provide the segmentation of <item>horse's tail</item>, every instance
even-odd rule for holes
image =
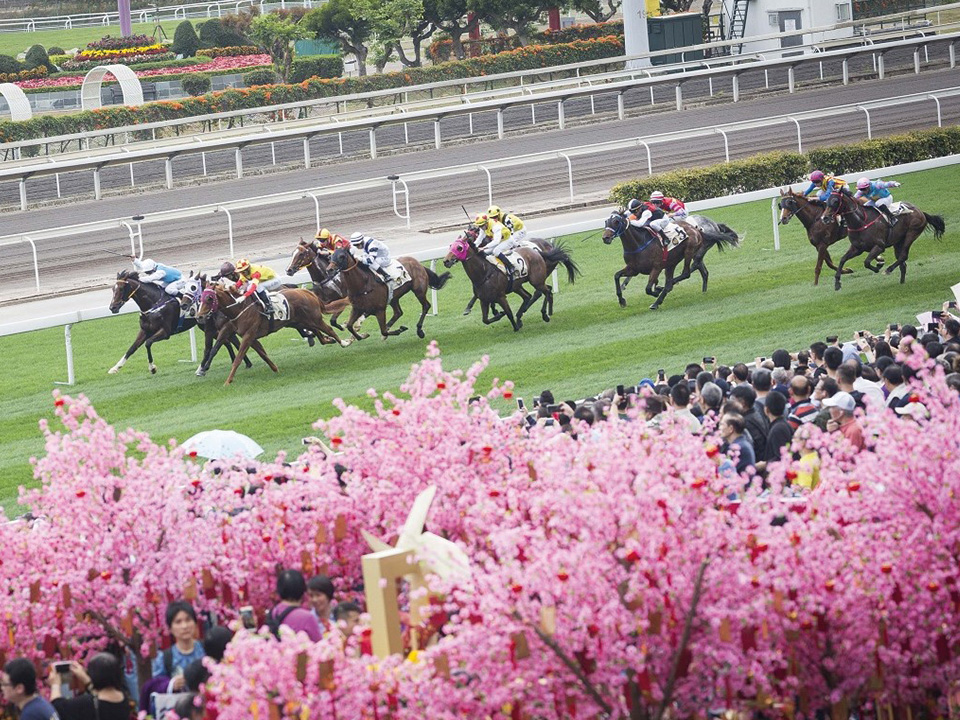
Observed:
[[[720,232],[733,235],[733,236],[738,237],[737,233],[733,230],[727,225],[723,223],[717,223],[718,229],[719,227]]]
[[[451,276],[451,272],[447,271],[439,275],[425,266],[424,267],[428,277],[429,287],[436,289],[442,289]]]
[[[719,224],[720,232],[712,232],[706,231],[702,232],[705,246],[708,248],[715,246],[722,252],[727,247],[740,247],[740,239],[737,233],[724,224]]]
[[[557,243],[553,248],[545,252],[541,251],[544,261],[555,266],[561,264],[566,268],[569,283],[574,284],[576,276],[582,274],[578,266],[571,257],[565,246],[561,243]]]
[[[935,240],[941,240],[945,232],[945,222],[942,216],[923,213],[927,223],[926,229],[933,228]]]
[[[322,314],[326,314],[335,315],[340,313],[351,303],[348,297],[341,298],[330,302],[325,302],[317,296],[317,299],[320,304]]]

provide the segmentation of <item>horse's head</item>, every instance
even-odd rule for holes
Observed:
[[[303,268],[311,264],[317,257],[319,253],[319,249],[316,242],[308,242],[301,240],[298,245],[294,253],[286,272],[290,277]]]
[[[219,304],[217,296],[217,292],[214,285],[206,285],[201,291],[197,303],[196,318],[203,318],[210,314],[218,312]]]
[[[187,280],[182,289],[180,299],[180,309],[190,316],[195,316],[201,293],[204,287],[206,281],[206,277],[202,275],[198,275]]]
[[[788,224],[789,220],[798,212],[799,208],[796,195],[791,190],[784,194],[781,190],[781,198],[777,206],[781,209],[779,224],[784,225]]]
[[[463,234],[450,245],[448,253],[444,260],[444,266],[448,268],[452,267],[457,261],[466,261],[471,254],[472,244]]]
[[[604,244],[610,245],[612,240],[621,236],[628,226],[628,222],[622,213],[618,212],[612,212],[605,222],[602,238]]]
[[[825,203],[826,207],[820,218],[821,222],[828,224],[836,221],[836,215],[844,213],[845,199],[841,193],[837,192],[832,192]]]
[[[122,271],[117,274],[117,278],[113,290],[112,299],[109,307],[110,313],[117,314],[122,306],[133,296],[140,285],[138,273],[134,271]]]
[[[332,256],[327,270],[332,270],[345,271],[350,269],[356,262],[347,246],[336,249]]]

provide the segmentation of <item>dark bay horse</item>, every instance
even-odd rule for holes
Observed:
[[[663,249],[659,238],[653,231],[633,226],[622,213],[614,212],[606,220],[602,238],[604,243],[609,245],[614,238],[621,238],[625,267],[614,275],[617,297],[621,307],[627,306],[622,292],[629,278],[640,274],[649,275],[645,293],[656,298],[650,309],[657,310],[675,284],[689,278],[692,270],[697,270],[702,278],[702,291],[706,293],[708,274],[703,259],[707,251],[715,246],[721,251],[728,247],[739,247],[739,236],[725,225],[719,225],[720,232],[706,231],[682,222],[678,223],[687,235],[687,239],[667,252]],[[665,271],[665,283],[662,288],[656,284],[661,271]],[[675,270],[682,260],[684,265],[680,275],[674,279]]]
[[[837,267],[833,262],[827,248],[848,235],[846,228],[838,223],[827,224],[818,222],[825,207],[822,203],[789,190],[785,193],[781,190],[781,198],[778,204],[781,211],[779,224],[786,225],[792,217],[796,216],[805,229],[810,242],[817,250],[818,256],[815,268],[815,286],[818,285],[822,267],[825,261],[829,269],[836,271]],[[844,269],[843,273],[848,274],[854,272],[850,269]]]
[[[330,253],[318,245],[317,241],[307,242],[301,239],[296,248],[286,271],[288,276],[292,276],[301,269],[306,268],[315,285],[312,289],[324,303],[332,303],[346,297],[339,274],[329,272],[328,267],[330,263]],[[330,324],[339,331],[344,329],[338,322],[339,313],[331,316]]]
[[[945,231],[944,219],[940,216],[928,214],[910,205],[908,213],[898,215],[896,225],[890,226],[878,209],[866,207],[852,197],[835,192],[829,198],[821,219],[823,223],[835,223],[837,215],[842,215],[847,225],[850,239],[850,247],[839,262],[835,277],[835,290],[841,290],[841,276],[843,265],[849,260],[867,252],[864,266],[877,274],[882,269],[880,264],[874,266],[873,261],[888,247],[894,247],[896,261],[885,270],[887,275],[899,267],[901,285],[905,282],[908,255],[911,245],[926,229],[933,228],[935,240],[941,239]]]
[[[344,289],[352,307],[351,315],[346,326],[358,341],[368,336],[357,333],[355,323],[361,315],[377,317],[382,338],[397,335],[408,329],[404,326],[392,331],[392,326],[404,314],[398,301],[411,291],[421,303],[421,313],[416,326],[417,336],[424,339],[423,322],[432,305],[427,299],[427,292],[430,288],[441,289],[451,277],[449,272],[438,275],[414,258],[407,256],[396,258],[404,268],[411,279],[395,289],[391,299],[387,286],[365,265],[359,263],[348,248],[340,248],[334,252],[330,267],[338,269]],[[386,321],[386,310],[388,306],[394,311],[390,320]]]
[[[121,271],[117,276],[109,309],[113,314],[117,314],[122,306],[132,298],[141,310],[139,322],[140,330],[134,342],[123,356],[107,373],[116,374],[141,345],[145,343],[150,373],[155,374],[157,369],[152,356],[152,345],[156,342],[167,339],[172,335],[188,330],[196,324],[196,320],[187,318],[180,322],[180,305],[176,297],[169,295],[158,285],[141,281],[136,271]]]
[[[239,350],[225,384],[231,383],[242,359],[251,347],[259,354],[274,372],[278,371],[276,365],[270,360],[259,341],[263,337],[285,327],[303,328],[312,331],[323,345],[334,341],[345,347],[350,344],[349,340],[341,340],[323,318],[323,314],[342,310],[345,300],[327,307],[312,291],[296,289],[284,289],[279,291],[288,304],[290,317],[283,321],[262,315],[260,303],[253,297],[242,297],[238,299],[220,285],[212,285],[203,290],[197,317],[201,319],[212,313],[221,312],[231,321],[241,339]],[[232,329],[226,325],[219,333],[212,352],[214,357]]]
[[[481,254],[473,239],[475,235],[466,232],[451,244],[449,253],[444,260],[445,267],[451,267],[458,261],[462,263],[473,288],[473,293],[480,300],[484,324],[490,324],[506,316],[515,332],[522,328],[522,316],[541,296],[545,297],[540,312],[544,321],[549,323],[553,308],[553,291],[546,281],[553,269],[561,263],[566,267],[569,281],[573,283],[580,270],[563,247],[551,245],[548,251],[521,248],[513,251],[524,259],[528,273],[525,278],[514,278],[511,289],[509,278]],[[523,300],[522,304],[515,317],[507,299],[509,292],[518,293]],[[522,286],[527,282],[536,290],[532,295]]]

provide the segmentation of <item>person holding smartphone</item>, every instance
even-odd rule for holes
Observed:
[[[69,662],[69,673],[89,691],[74,698],[63,698],[61,692],[61,675],[56,664],[52,665],[49,678],[51,690],[51,701],[61,720],[129,720],[136,715],[135,705],[128,695],[121,660],[110,653],[99,653],[92,658],[85,669],[79,662]]]
[[[184,600],[179,600],[168,604],[164,618],[174,640],[174,645],[155,656],[152,666],[152,674],[154,678],[162,675],[170,679],[167,692],[180,692],[185,690],[185,682],[182,670],[192,662],[205,656],[203,645],[196,639],[197,629],[197,618],[195,610],[190,603]]]

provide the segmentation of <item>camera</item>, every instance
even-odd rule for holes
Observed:
[[[952,300],[948,302],[947,307],[949,308],[956,309],[958,308],[958,304],[956,300]]]
[[[893,332],[898,332],[900,328],[899,324],[897,323],[891,323],[889,326],[890,331]]]
[[[857,331],[856,336],[858,338],[863,338],[864,336],[864,331],[860,330],[862,331]]]
[[[933,310],[932,313],[932,317],[936,320],[937,320],[941,319],[943,315],[943,311],[941,310]]]

